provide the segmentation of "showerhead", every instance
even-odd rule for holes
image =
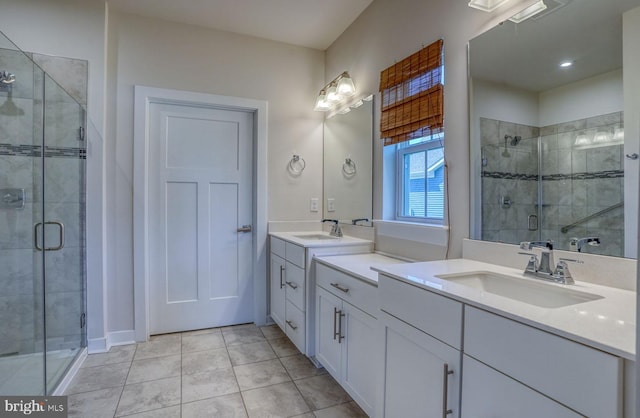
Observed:
[[[16,78],[14,74],[6,71],[0,71],[0,83],[4,85],[8,85],[13,84],[16,80]]]
[[[522,139],[522,137],[520,136],[515,136],[511,139],[510,144],[512,146],[517,146],[518,144]]]

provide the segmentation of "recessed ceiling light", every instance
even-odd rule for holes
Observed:
[[[565,68],[570,67],[574,64],[573,63],[572,61],[564,61],[559,64],[559,65],[561,68]]]

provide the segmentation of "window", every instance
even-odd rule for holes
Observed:
[[[396,160],[396,219],[400,220],[436,223],[442,223],[444,219],[446,166],[444,156],[444,123],[443,88],[444,84],[443,49],[443,41],[439,40],[381,72],[380,89],[382,96],[381,123],[380,130],[384,145],[395,148]]]
[[[397,188],[396,217],[401,220],[414,221],[424,221],[436,223],[442,223],[444,216],[444,178],[445,172],[443,138],[443,133],[430,136],[397,144],[396,152],[398,169],[396,176],[398,181]]]

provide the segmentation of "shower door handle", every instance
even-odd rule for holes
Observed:
[[[57,246],[53,247],[45,247],[44,251],[56,251],[61,250],[64,246],[64,223],[57,221],[50,221],[42,223],[36,223],[34,227],[34,243],[35,249],[39,251],[43,251],[42,247],[39,246],[39,236],[38,231],[40,226],[47,225],[54,225],[58,226],[59,230],[59,242]]]

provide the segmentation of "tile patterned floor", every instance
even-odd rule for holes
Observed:
[[[325,370],[315,368],[309,360],[299,352],[277,326],[258,327],[249,324],[151,337],[150,342],[134,345],[113,347],[108,353],[89,355],[68,388],[69,418],[133,417],[142,418],[251,417],[289,417],[316,418],[368,417]]]

